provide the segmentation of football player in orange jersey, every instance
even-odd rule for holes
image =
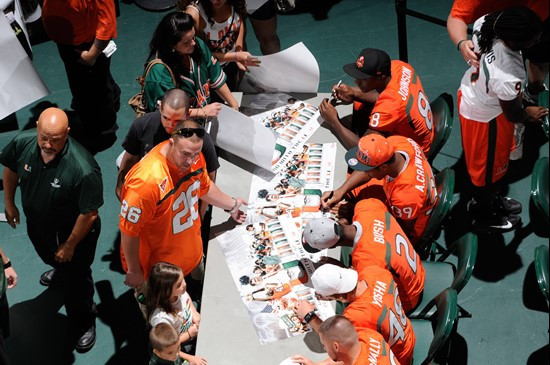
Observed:
[[[122,262],[127,273],[125,282],[129,287],[139,288],[147,277],[150,269],[157,262],[164,261],[179,266],[186,276],[190,274],[193,279],[202,281],[203,271],[203,261],[202,244],[198,211],[198,200],[201,199],[207,203],[224,209],[229,212],[234,220],[241,223],[245,220],[245,213],[238,209],[246,201],[241,198],[234,198],[224,193],[209,179],[201,149],[205,130],[194,120],[186,120],[177,124],[170,139],[158,145],[128,172],[122,189],[120,219]]]
[[[348,165],[355,170],[342,186],[333,191],[323,193],[321,200],[322,208],[327,211],[341,201],[348,193],[354,189],[356,200],[369,196],[369,190],[362,188],[373,182],[381,184],[385,194],[386,204],[413,245],[417,244],[422,236],[432,210],[437,201],[437,192],[432,170],[420,146],[411,139],[400,136],[393,136],[386,138],[377,134],[370,134],[360,139],[358,146],[348,151],[346,158]]]
[[[329,358],[317,364],[333,364],[337,362],[346,365],[399,365],[398,361],[381,334],[371,329],[365,329],[357,332],[350,321],[345,316],[339,315],[335,315],[327,319],[320,325],[318,330],[320,340],[325,348]],[[315,365],[311,360],[301,355],[296,355],[291,358],[295,363],[306,365]]]
[[[402,229],[383,203],[377,199],[372,198],[359,201],[355,207],[355,213],[352,224],[343,221],[337,222],[327,218],[317,218],[309,220],[303,231],[303,248],[309,252],[316,252],[322,249],[340,246],[352,248],[351,257],[352,268],[360,272],[366,267],[374,265],[387,269],[391,272],[400,290],[400,298],[406,313],[412,310],[417,304],[422,294],[424,286],[425,274],[421,261]]]
[[[413,354],[416,338],[411,324],[402,309],[397,287],[390,272],[376,266],[368,266],[360,272],[330,264],[323,264],[313,273],[311,280],[318,298],[322,300],[337,300],[349,303],[348,307],[344,310],[343,315],[351,321],[358,332],[368,328],[378,331],[382,335],[401,364],[408,365],[412,363]],[[314,313],[315,305],[305,300],[300,300],[294,311],[302,318],[317,332],[323,321]]]
[[[355,63],[344,65],[344,72],[353,77],[358,88],[352,88],[344,84],[336,85],[333,89],[333,95],[344,102],[354,102],[354,114],[352,118],[352,130],[345,127],[340,121],[336,110],[333,105],[328,99],[324,99],[319,108],[321,115],[332,127],[346,148],[351,148],[357,144],[360,137],[372,130],[387,136],[394,135],[399,135],[411,138],[420,145],[425,153],[429,151],[433,138],[433,118],[429,102],[418,76],[410,64],[397,60],[391,61],[389,55],[381,50],[368,48],[362,50]],[[360,118],[358,110],[370,110],[370,116],[363,114]]]

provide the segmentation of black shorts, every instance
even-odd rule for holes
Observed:
[[[549,17],[543,23],[543,30],[542,35],[540,41],[529,49],[524,50],[523,54],[525,58],[534,63],[548,63],[550,58],[550,53],[548,45],[550,41],[549,32]]]
[[[269,0],[265,3],[259,8],[249,15],[250,18],[257,20],[267,20],[272,18],[277,15],[276,14],[277,8],[274,0]]]

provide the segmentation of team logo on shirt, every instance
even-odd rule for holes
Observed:
[[[356,61],[356,65],[358,68],[362,68],[364,65],[364,56],[360,55]]]
[[[164,193],[166,188],[167,182],[167,177],[166,177],[160,182],[159,187],[161,189],[162,193]]]
[[[32,167],[27,164],[24,165],[24,170],[28,172],[31,172],[32,168]]]
[[[50,183],[52,187],[56,188],[60,188],[61,186],[59,184],[59,180],[58,178],[54,178],[53,182]]]

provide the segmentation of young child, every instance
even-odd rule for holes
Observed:
[[[180,345],[179,336],[175,328],[166,323],[159,323],[150,331],[150,341],[153,348],[153,354],[149,362],[149,365],[176,365],[189,364],[187,361],[183,360],[184,353],[180,351]]]
[[[185,344],[197,336],[200,320],[200,315],[195,308],[189,295],[186,291],[186,284],[183,273],[179,267],[165,262],[161,262],[154,265],[151,270],[148,280],[147,287],[147,293],[145,301],[147,317],[151,326],[154,328],[161,323],[166,323],[172,326],[179,334],[179,338],[180,344]],[[192,365],[199,365],[206,364],[206,360],[200,357],[182,353],[182,358],[188,361]]]

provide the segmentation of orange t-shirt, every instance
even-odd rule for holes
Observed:
[[[414,347],[416,339],[410,322],[403,311],[397,287],[389,271],[376,266],[369,266],[358,273],[358,281],[366,281],[367,289],[352,302],[348,306],[343,313],[353,324],[358,332],[366,328],[374,329],[382,335],[401,364],[408,365],[412,362]]]
[[[374,265],[385,268],[391,272],[396,283],[400,290],[399,294],[404,310],[408,312],[415,307],[421,296],[424,287],[425,273],[420,259],[396,220],[388,211],[384,203],[377,199],[369,198],[356,203],[353,224],[357,229],[354,247],[351,255],[353,268],[360,273],[365,267]]]
[[[44,0],[42,12],[42,19],[46,30],[49,36],[54,42],[65,45],[79,45],[87,42],[91,42],[96,38],[99,40],[109,40],[117,36],[116,23],[115,5],[113,0]]]
[[[200,263],[203,255],[201,233],[201,224],[198,211],[198,199],[209,191],[210,181],[202,152],[196,163],[182,175],[178,172],[177,167],[170,163],[159,151],[170,141],[166,141],[159,144],[128,172],[121,193],[122,202],[119,227],[121,232],[130,236],[140,238],[139,256],[140,264],[146,279],[152,266],[161,261],[169,262],[180,267],[186,276]],[[123,268],[127,270],[126,260],[121,252]]]
[[[392,136],[387,138],[398,153],[405,157],[406,161],[404,168],[394,180],[387,175],[384,179],[384,190],[386,194],[388,206],[390,207],[393,215],[399,221],[403,221],[416,220],[412,229],[405,232],[411,243],[414,245],[418,242],[427,224],[430,215],[437,201],[437,191],[435,181],[432,170],[421,148],[412,139],[399,136]]]
[[[369,328],[366,328],[357,333],[361,347],[361,352],[353,365],[399,365],[398,361],[381,334]]]
[[[422,148],[425,154],[429,151],[433,138],[434,133],[433,122],[433,116],[428,99],[422,87],[420,79],[409,64],[394,59],[391,63],[391,79],[385,89],[379,96],[375,104],[370,117],[369,128],[381,132],[386,132],[392,135],[398,135],[411,138],[417,142]]]
[[[461,19],[467,24],[472,24],[479,18],[487,14],[505,9],[512,6],[526,6],[535,12],[540,18],[543,21],[548,18],[549,12],[549,4],[548,0],[466,0],[455,0],[450,14],[453,18]]]

